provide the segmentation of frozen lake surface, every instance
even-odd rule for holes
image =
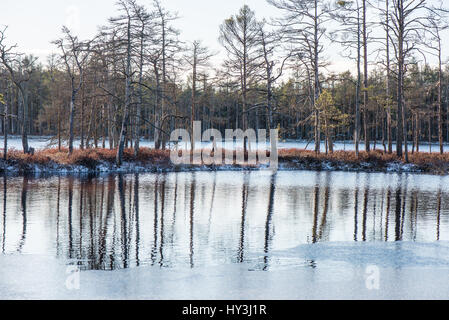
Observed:
[[[105,176],[80,178],[68,177],[35,178],[29,177],[0,178],[0,271],[0,297],[6,299],[97,299],[424,299],[449,298],[449,177],[411,175],[297,171],[278,173],[274,176],[267,172],[209,172]],[[73,267],[80,269],[78,290],[69,290],[66,285]]]
[[[278,148],[281,149],[301,149],[314,150],[314,142],[286,140],[288,141],[279,141]],[[29,146],[37,150],[40,149],[44,149],[50,147],[55,147],[58,145],[49,137],[29,137]],[[352,141],[339,141],[341,142],[336,142],[334,147],[335,151],[352,151],[356,150]],[[14,137],[12,136],[8,138],[8,148],[13,148],[17,150],[22,150],[22,143],[20,137]],[[420,152],[439,152],[439,145],[435,143],[431,145],[431,151],[428,143],[422,142],[420,145]],[[141,147],[155,148],[154,141],[142,140],[140,143]],[[383,150],[383,146],[381,142],[376,143],[376,150]],[[4,140],[2,136],[0,136],[0,149],[3,149]],[[76,140],[74,144],[75,148],[79,148],[80,141]],[[449,152],[449,145],[445,143],[444,148],[445,152]],[[325,145],[323,141],[320,151],[325,152]],[[364,143],[360,142],[360,150],[364,150]],[[211,145],[207,143],[201,143],[202,148]],[[261,144],[258,148],[266,148],[266,145]],[[409,146],[409,150],[412,151],[412,145],[410,142]],[[395,150],[397,144],[393,144],[393,149]],[[102,141],[99,142],[99,147],[102,147]],[[106,142],[106,148],[110,145]],[[374,143],[372,143],[372,147],[374,150]]]

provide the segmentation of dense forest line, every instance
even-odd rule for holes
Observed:
[[[182,41],[180,31],[173,27],[179,15],[167,10],[156,0],[146,7],[133,0],[120,0],[116,4],[118,14],[101,27],[94,39],[82,40],[65,26],[52,44],[58,53],[51,55],[44,64],[34,57],[23,54],[8,36],[8,27],[0,28],[0,130],[4,136],[3,150],[7,150],[7,134],[22,135],[23,153],[34,152],[28,145],[28,135],[50,135],[59,149],[67,144],[69,153],[73,152],[75,138],[80,140],[80,148],[108,148],[117,150],[117,164],[123,162],[124,148],[131,147],[137,156],[141,138],[154,139],[156,149],[167,149],[170,132],[176,128],[191,128],[193,121],[202,120],[204,129],[279,129],[281,139],[302,139],[313,142],[318,154],[322,143],[326,143],[326,153],[333,152],[334,140],[353,140],[358,154],[360,141],[364,142],[365,152],[375,147],[408,160],[409,152],[420,152],[420,142],[438,142],[442,154],[444,141],[449,143],[449,67],[446,63],[442,43],[449,27],[447,12],[442,1],[410,0],[388,0],[382,1],[268,0],[280,17],[271,20],[259,19],[254,11],[245,5],[234,15],[224,20],[217,35],[227,57],[220,66],[212,65],[211,60],[217,53],[204,46],[200,40],[191,43]],[[341,46],[341,55],[353,64],[351,71],[337,74],[329,71],[329,42]],[[408,141],[414,143],[411,151],[408,147]]]

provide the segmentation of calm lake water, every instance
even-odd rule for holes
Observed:
[[[279,270],[316,263],[303,257],[272,255],[272,253],[295,248],[305,244],[348,243],[365,242],[379,245],[386,242],[408,242],[423,243],[449,240],[449,177],[413,175],[323,172],[298,172],[279,172],[273,176],[270,172],[209,172],[104,176],[87,178],[61,177],[40,178],[18,177],[0,177],[0,249],[3,255],[45,255],[79,265],[82,270],[120,270],[146,266],[171,269],[212,267],[245,263],[250,270],[261,271]]]

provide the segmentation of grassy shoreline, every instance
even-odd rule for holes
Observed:
[[[25,174],[32,173],[117,173],[156,172],[232,170],[256,170],[266,168],[262,166],[255,166],[223,165],[217,166],[195,165],[174,165],[170,160],[170,150],[156,150],[145,148],[141,148],[139,156],[135,158],[133,149],[124,150],[124,163],[120,168],[115,165],[116,150],[100,149],[76,150],[69,157],[68,150],[49,149],[39,150],[33,155],[25,155],[21,151],[13,150],[8,151],[8,161],[0,160],[0,172]],[[392,154],[388,154],[381,151],[361,152],[358,158],[353,151],[338,151],[328,155],[297,149],[279,150],[279,170],[305,170],[328,171],[373,172],[421,173],[437,175],[449,175],[449,154],[420,153],[410,154],[410,162],[406,163],[401,159]]]

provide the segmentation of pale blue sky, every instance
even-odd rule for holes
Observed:
[[[39,55],[50,53],[53,48],[50,42],[56,38],[60,33],[61,26],[65,24],[72,24],[83,39],[94,35],[99,25],[105,24],[108,18],[116,14],[115,0],[38,0],[1,0],[0,25],[9,25],[8,35],[11,42],[18,43],[22,50]],[[245,3],[254,9],[259,17],[273,15],[273,8],[263,0],[193,0],[189,1],[183,0],[162,0],[162,4],[171,11],[178,11],[180,18],[176,23],[181,32],[182,41],[190,41],[201,39],[207,45],[215,49],[220,49],[218,42],[219,26],[224,19],[237,12],[240,7]],[[150,6],[152,2],[151,0],[143,0],[138,2]]]
[[[68,25],[78,32],[81,38],[88,38],[94,36],[98,26],[104,25],[109,17],[116,15],[115,0],[0,0],[2,4],[0,11],[0,25],[8,25],[8,43],[18,44],[21,51],[37,55],[44,64],[45,58],[50,52],[55,51],[54,47],[50,42],[60,36],[60,30],[63,25]],[[180,19],[176,23],[176,27],[181,30],[181,40],[186,41],[200,40],[214,51],[223,51],[218,42],[219,26],[223,20],[236,13],[244,4],[248,4],[255,11],[258,18],[278,16],[279,11],[271,6],[264,0],[160,0],[167,9],[179,12]],[[352,68],[353,64],[342,58],[336,53],[342,49],[335,46],[327,49],[326,56],[332,60],[331,70],[344,71]],[[153,0],[140,0],[139,3],[150,6]],[[445,48],[449,49],[449,41],[444,41]],[[215,58],[216,62],[221,59],[223,52]],[[444,57],[448,56],[444,52]]]

